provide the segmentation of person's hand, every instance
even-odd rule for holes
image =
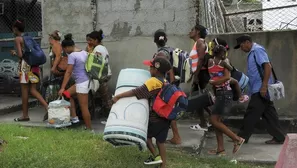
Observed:
[[[112,99],[112,103],[114,104],[121,98],[119,98],[116,96],[115,95]]]
[[[213,80],[209,80],[209,82],[212,86],[213,85],[215,81]]]
[[[263,85],[262,86],[260,90],[260,94],[262,97],[266,97],[267,93],[267,86]]]
[[[18,55],[17,54],[15,50],[11,50],[10,52],[12,56]]]
[[[199,83],[199,79],[197,75],[194,75],[193,83],[198,85]]]
[[[55,68],[53,66],[51,69],[52,74],[53,73],[55,72]]]
[[[65,89],[61,88],[58,93],[60,95],[58,96],[63,96],[63,91],[64,93]]]

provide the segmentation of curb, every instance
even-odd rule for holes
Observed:
[[[297,130],[297,118],[281,116],[280,115],[279,119],[281,127],[286,133],[295,133]],[[225,117],[223,122],[228,126],[235,128],[239,128],[242,126],[243,118],[245,117],[241,116],[227,116],[229,117]],[[262,120],[264,119],[260,119],[260,121],[255,125],[255,129],[254,133],[259,134],[263,134],[267,133],[266,129],[266,125],[265,121]]]
[[[245,163],[254,164],[258,166],[261,165],[274,165],[278,162],[274,161],[271,161],[259,160],[237,160],[241,163]]]
[[[3,115],[11,113],[18,111],[21,111],[22,109],[22,104],[18,104],[18,105],[9,106],[2,109],[0,109],[0,115]],[[28,107],[31,108],[35,107],[38,103],[38,101],[36,100],[33,100],[29,101]]]

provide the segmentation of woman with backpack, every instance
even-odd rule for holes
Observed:
[[[88,45],[87,48],[88,52],[91,53],[95,54],[99,54],[104,57],[104,58],[108,63],[109,64],[109,53],[107,49],[103,44],[102,41],[104,37],[103,31],[101,29],[98,31],[94,31],[89,34],[86,35]],[[111,76],[111,71],[110,66],[108,66],[108,75],[104,77],[103,81],[100,81],[99,89],[99,93],[102,103],[102,105],[105,110],[105,111],[109,111],[111,108],[112,104],[111,99],[109,95],[108,86],[107,82],[110,80]]]
[[[82,112],[82,116],[86,127],[86,129],[91,129],[91,118],[88,107],[88,94],[90,90],[94,87],[94,83],[90,81],[85,68],[85,63],[87,59],[88,55],[86,51],[76,49],[73,39],[72,41],[72,34],[66,34],[62,43],[62,47],[64,52],[68,54],[68,63],[67,67],[61,87],[58,95],[63,96],[70,100],[71,106],[70,110],[71,112],[71,123],[78,122],[79,120],[76,114],[76,109],[74,98],[72,97],[76,95],[79,103],[80,108]],[[75,85],[72,85],[68,90],[64,90],[72,75],[75,80]]]
[[[22,19],[18,19],[13,25],[12,29],[15,36],[15,45],[16,51],[11,51],[11,55],[18,56],[20,60],[19,65],[20,82],[21,86],[22,100],[22,117],[15,118],[14,121],[19,122],[26,121],[30,121],[30,119],[28,113],[28,107],[29,93],[28,95],[29,90],[32,95],[40,102],[47,112],[48,108],[48,105],[41,95],[37,89],[37,85],[40,81],[39,74],[40,76],[40,70],[39,66],[30,66],[23,58],[23,51],[25,47],[24,44],[24,40],[22,36],[24,35],[25,25],[24,21]]]
[[[154,35],[154,41],[158,48],[157,53],[155,53],[153,57],[163,56],[166,57],[171,64],[171,67],[173,63],[173,59],[171,53],[172,53],[172,49],[170,47],[166,46],[167,40],[167,35],[164,31],[164,30],[159,29],[161,30],[157,30]],[[172,139],[166,141],[172,144],[181,144],[181,138],[178,131],[177,124],[175,120],[172,120],[171,122],[171,126],[173,134],[173,135]],[[175,75],[172,67],[171,69],[166,75],[166,79],[171,83],[177,85],[175,86],[179,86],[179,81],[176,81],[175,79]]]
[[[241,103],[248,101],[249,97],[246,95],[242,95],[242,93],[246,87],[248,82],[248,80],[247,76],[243,73],[234,68],[235,67],[231,65],[229,60],[228,59],[228,58],[225,58],[224,62],[226,65],[226,66],[231,73],[230,85],[232,89],[233,95],[233,99],[234,101],[238,101]],[[214,38],[210,43],[209,41],[209,51],[207,55],[205,55],[205,65],[207,65],[210,58],[213,58],[213,51],[216,46],[221,45],[225,47],[226,49],[226,57],[228,56],[229,47],[226,41],[222,39],[218,38]],[[193,130],[203,130],[205,129],[201,128],[199,124],[198,124],[190,126],[190,128]],[[209,104],[205,103],[204,104],[205,106]],[[214,99],[213,103],[215,101]],[[202,95],[201,98],[202,100]]]
[[[217,149],[208,151],[209,154],[213,155],[217,155],[221,156],[226,154],[224,148],[223,133],[233,140],[234,143],[233,154],[237,153],[243,144],[245,140],[234,133],[222,122],[222,116],[224,115],[226,106],[232,101],[232,93],[230,85],[230,81],[231,75],[229,70],[224,61],[226,57],[226,53],[227,51],[225,47],[226,46],[218,45],[213,49],[213,58],[208,59],[208,70],[211,78],[209,82],[213,87],[216,99],[215,102],[210,119],[211,123],[215,129],[217,140]]]

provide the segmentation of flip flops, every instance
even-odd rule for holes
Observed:
[[[234,143],[233,154],[236,154],[240,149],[243,144],[244,144],[245,140],[246,139],[240,138],[240,141]]]
[[[17,122],[25,122],[30,121],[30,118],[26,118],[20,117],[19,118],[15,118],[14,121]]]
[[[209,150],[208,153],[210,155],[224,156],[226,155],[226,154],[225,150],[217,151],[217,149],[211,149],[213,150]]]
[[[208,129],[203,128],[198,124],[190,126],[190,129],[197,131],[207,131]]]
[[[248,95],[244,95],[241,97],[244,97],[240,100],[238,101],[241,103],[243,103],[248,101],[249,100],[249,96]]]

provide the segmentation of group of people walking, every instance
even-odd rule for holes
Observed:
[[[90,90],[97,91],[98,89],[102,102],[103,108],[110,109],[112,104],[108,92],[107,81],[108,83],[109,77],[104,81],[100,81],[100,86],[98,81],[89,79],[85,68],[85,64],[88,57],[88,53],[100,54],[103,57],[108,61],[109,57],[108,49],[101,43],[104,36],[102,30],[90,32],[86,37],[87,46],[85,50],[79,49],[75,44],[72,38],[72,34],[66,34],[63,40],[62,34],[57,30],[50,34],[49,33],[50,52],[49,56],[51,56],[51,75],[61,79],[59,83],[60,87],[57,95],[62,96],[69,100],[71,104],[70,112],[71,114],[71,122],[75,124],[79,122],[76,111],[76,106],[74,98],[78,98],[79,105],[85,125],[86,129],[91,129],[91,119],[88,107],[88,94]],[[20,80],[22,92],[22,111],[23,115],[21,117],[14,119],[17,122],[26,121],[30,120],[28,112],[28,92],[30,86],[30,93],[41,102],[44,107],[46,112],[43,120],[47,120],[47,116],[48,104],[39,92],[36,85],[43,79],[39,79],[40,71],[39,66],[29,66],[23,58],[24,42],[22,36],[24,36],[25,24],[23,20],[17,20],[13,26],[13,31],[16,37],[15,40],[15,44],[16,50],[10,52],[11,54],[20,57],[20,63],[19,70],[20,76]],[[75,82],[71,82],[72,79]]]
[[[215,150],[211,150],[207,153],[214,155],[224,155],[225,151],[223,138],[223,134],[227,135],[234,143],[233,154],[237,153],[242,145],[247,142],[252,134],[255,124],[259,121],[261,116],[268,124],[267,129],[269,134],[273,135],[273,139],[266,142],[268,144],[282,144],[285,138],[284,134],[280,127],[277,113],[272,101],[268,100],[267,86],[272,83],[271,70],[271,65],[265,49],[257,43],[254,43],[249,35],[244,35],[237,38],[237,44],[233,49],[240,49],[248,54],[247,73],[250,98],[249,104],[243,122],[243,126],[238,134],[234,133],[222,122],[222,118],[226,112],[225,108],[233,101],[245,102],[249,100],[249,96],[242,94],[248,82],[241,81],[243,73],[237,70],[230,62],[227,57],[230,49],[226,41],[219,38],[215,38],[208,44],[205,39],[207,35],[207,30],[204,26],[195,25],[190,32],[189,36],[195,43],[190,52],[189,57],[191,61],[192,90],[195,91],[199,90],[203,95],[208,94],[207,85],[210,85],[215,96],[212,103],[205,101],[197,102],[200,106],[196,108],[201,121],[200,125],[205,126],[206,122],[203,110],[206,110],[210,116],[210,124],[214,127],[217,140],[217,146]],[[61,86],[58,94],[70,100],[71,104],[71,121],[75,123],[79,122],[76,112],[75,103],[73,97],[77,97],[85,125],[87,129],[91,129],[91,120],[88,105],[88,94],[90,90],[97,91],[99,86],[99,93],[104,105],[107,109],[111,107],[112,103],[116,103],[120,98],[135,96],[139,99],[147,99],[152,101],[162,87],[164,83],[169,82],[177,86],[181,83],[181,79],[177,78],[173,67],[172,47],[167,46],[167,34],[162,30],[158,30],[154,35],[154,41],[157,46],[157,50],[154,55],[153,59],[144,61],[144,64],[150,67],[151,78],[142,86],[130,91],[117,95],[111,99],[108,96],[108,88],[107,86],[108,78],[99,85],[88,77],[85,67],[85,63],[89,53],[99,54],[107,60],[109,59],[109,55],[108,51],[102,42],[104,37],[102,29],[98,31],[94,31],[86,35],[87,47],[83,50],[76,47],[71,34],[65,35],[64,39],[59,31],[55,31],[49,35],[49,40],[51,47],[50,55],[54,58],[51,67],[51,72],[55,75],[61,77]],[[166,166],[166,154],[165,143],[180,144],[182,140],[179,134],[176,120],[170,121],[159,116],[150,109],[148,132],[147,146],[153,155],[144,162],[146,164],[161,164],[161,168]],[[16,51],[12,51],[12,55],[17,55],[20,59],[19,73],[22,91],[23,115],[14,121],[29,121],[28,108],[28,91],[41,102],[47,112],[48,104],[37,90],[37,85],[40,71],[39,67],[29,66],[24,60],[22,51],[24,44],[22,37],[26,26],[22,20],[17,20],[13,26],[13,31],[16,36],[15,43]],[[61,69],[59,65],[64,58],[67,57],[67,67]],[[262,79],[255,65],[261,65],[264,78]],[[173,130],[173,138],[167,141],[167,135],[170,128]],[[158,153],[155,149],[152,142],[152,138],[156,138],[158,149]],[[72,77],[76,83],[68,87],[68,83]],[[198,126],[190,126],[195,130]]]

